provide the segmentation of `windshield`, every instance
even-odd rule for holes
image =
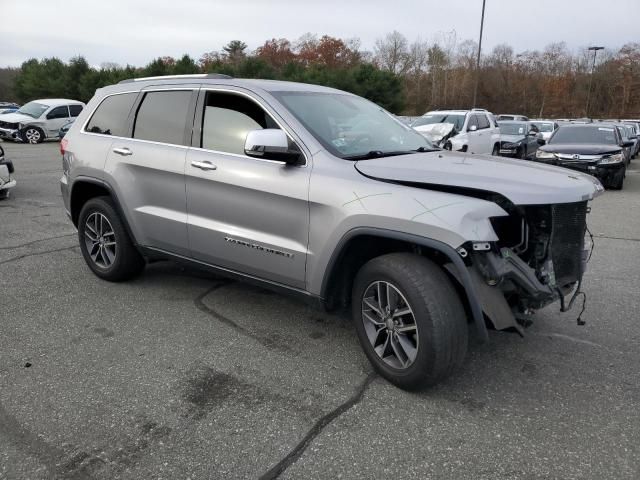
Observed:
[[[432,149],[433,147],[427,139],[377,105],[360,97],[344,94],[305,92],[273,92],[274,96],[294,115],[325,148],[338,157],[344,158],[362,156],[375,152],[375,156],[403,152]]]
[[[29,116],[33,118],[39,118],[49,107],[45,105],[35,102],[29,102],[20,108],[16,113],[24,114]]]
[[[571,126],[563,127],[561,126],[549,141],[550,144],[571,143],[604,144],[617,144],[614,127],[597,127],[593,126],[575,127]]]
[[[499,125],[500,133],[506,135],[527,135],[527,125],[524,123],[500,123]]]
[[[553,132],[554,128],[553,129],[553,124],[549,122],[532,122],[532,124],[536,126],[541,132]]]
[[[429,113],[414,121],[411,126],[415,128],[416,127],[430,124],[443,123],[448,123],[453,124],[456,130],[461,131],[464,124],[465,115],[461,114],[435,114]]]

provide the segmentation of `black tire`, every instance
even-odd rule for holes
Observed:
[[[0,200],[8,199],[10,194],[10,190],[8,189],[3,189],[5,190],[0,190]]]
[[[607,188],[614,190],[622,190],[623,188],[624,181],[626,174],[626,167],[617,172],[608,182]]]
[[[21,135],[23,142],[27,143],[34,144],[42,143],[45,139],[45,134],[43,130],[38,127],[34,126],[27,126],[21,131]]]
[[[451,151],[452,149],[452,145],[451,143],[447,141],[444,146],[443,148],[446,150]]]
[[[494,156],[498,156],[499,154],[499,147],[496,143],[493,147],[491,155]]]
[[[400,388],[408,390],[417,390],[434,385],[448,376],[463,363],[468,343],[468,329],[465,311],[457,292],[447,274],[429,259],[411,253],[392,253],[372,259],[361,268],[355,278],[352,294],[352,314],[359,340],[369,360],[380,375]],[[363,297],[371,286],[380,281],[390,283],[397,288],[412,311],[417,329],[417,352],[413,361],[405,368],[394,368],[380,357],[369,339],[365,325],[366,320],[363,314]]]
[[[78,223],[78,235],[81,251],[88,266],[97,276],[105,280],[115,282],[123,281],[133,278],[141,272],[146,262],[133,244],[116,210],[112,201],[108,196],[91,198],[83,206],[80,213]],[[114,253],[114,259],[109,266],[100,265],[99,261],[93,260],[86,240],[87,236],[92,234],[86,222],[95,214],[100,214],[106,218],[115,238]]]

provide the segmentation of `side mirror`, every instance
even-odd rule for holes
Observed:
[[[635,142],[627,140],[625,141],[623,141],[621,146],[625,148],[628,148],[633,146]]]
[[[631,140],[635,140],[639,137],[636,135],[632,135],[627,138]]]
[[[475,125],[471,125],[468,130],[474,132],[472,131],[476,131],[477,130],[477,126]]]
[[[541,146],[546,144],[546,140],[543,138],[540,137],[536,139],[537,143]]]
[[[296,145],[291,143],[285,132],[280,129],[262,129],[249,131],[246,137],[244,149],[246,155],[251,157],[284,162],[289,165],[300,165],[303,161],[303,155]]]

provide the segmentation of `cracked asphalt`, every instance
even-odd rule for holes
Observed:
[[[282,296],[171,263],[154,263],[135,281],[119,284],[104,283],[89,272],[78,249],[76,232],[64,214],[58,183],[61,166],[57,144],[21,145],[3,143],[8,158],[14,159],[18,184],[9,200],[0,202],[0,479],[284,478],[521,479],[636,479],[640,477],[640,298],[640,160],[633,161],[623,192],[607,192],[593,203],[589,223],[597,244],[583,285],[587,294],[586,326],[576,326],[577,310],[562,315],[554,305],[540,312],[524,338],[511,333],[491,332],[489,345],[473,341],[463,370],[435,389],[418,394],[401,391],[372,374],[349,319],[320,312]]]

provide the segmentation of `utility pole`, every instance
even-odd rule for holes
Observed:
[[[480,29],[479,42],[477,55],[476,70],[474,90],[472,106],[476,108],[477,94],[480,71],[481,45],[482,45],[483,28],[485,9],[486,0],[483,0],[482,7],[482,11]]]
[[[586,106],[585,113],[585,117],[589,117],[590,98],[592,86],[594,69],[595,67],[596,57],[597,51],[604,49],[604,47],[600,46],[592,46],[587,48],[589,51],[593,51],[593,61],[591,70],[589,86]]]

